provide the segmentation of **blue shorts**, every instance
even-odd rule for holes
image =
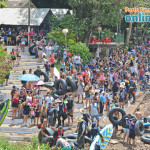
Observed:
[[[29,111],[27,111],[23,110],[23,115],[29,115]]]
[[[90,94],[87,94],[85,93],[86,98],[89,98],[90,96]]]
[[[43,54],[43,51],[38,51],[38,54]]]
[[[95,116],[96,120],[99,120],[99,115],[93,115],[92,114],[91,119],[93,122]]]
[[[51,51],[46,51],[46,55],[51,55]]]
[[[139,80],[143,80],[143,76],[139,76]]]

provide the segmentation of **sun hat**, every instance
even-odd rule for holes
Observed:
[[[61,103],[62,101],[61,100],[57,98],[55,101],[57,103]]]
[[[81,114],[85,114],[86,112],[84,108],[81,108],[80,111]]]

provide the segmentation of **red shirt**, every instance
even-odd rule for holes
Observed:
[[[14,97],[13,102],[18,103],[19,99],[15,98]]]

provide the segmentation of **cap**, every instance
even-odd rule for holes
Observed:
[[[61,126],[57,127],[60,129],[63,129],[63,127]]]
[[[94,123],[93,121],[92,125],[96,125],[95,121]]]

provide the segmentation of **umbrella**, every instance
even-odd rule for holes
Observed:
[[[38,86],[42,85],[45,85],[45,83],[41,80],[38,81],[34,83],[36,84],[33,85],[40,85]]]
[[[18,77],[18,79],[22,81],[27,81],[32,82],[39,81],[41,79],[37,76],[32,74],[25,74]]]

